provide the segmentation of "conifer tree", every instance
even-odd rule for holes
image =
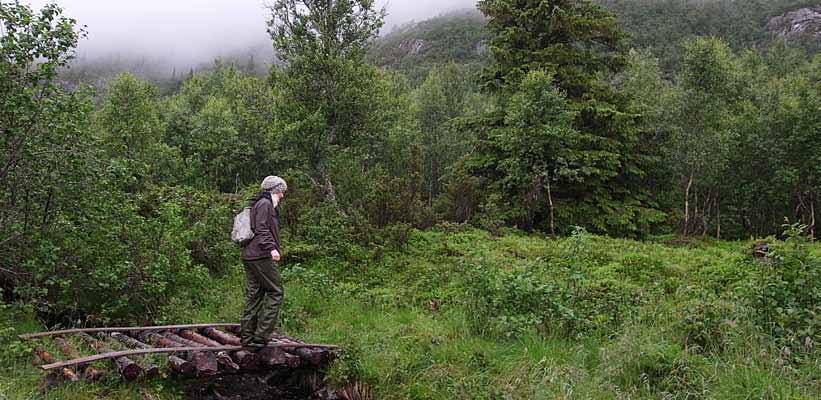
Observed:
[[[557,216],[561,223],[587,226],[599,231],[624,234],[636,234],[662,217],[652,202],[643,181],[644,169],[651,157],[641,153],[639,146],[641,137],[636,126],[638,115],[629,112],[627,99],[613,88],[608,80],[625,65],[625,52],[622,46],[623,35],[614,16],[601,7],[586,0],[482,0],[478,6],[489,18],[488,26],[493,37],[489,45],[494,63],[482,74],[486,90],[499,95],[498,109],[482,121],[484,134],[479,156],[483,161],[485,174],[489,165],[504,165],[506,160],[487,163],[501,154],[493,150],[483,155],[481,150],[499,147],[495,141],[504,136],[493,132],[507,129],[511,123],[509,101],[521,88],[521,82],[532,71],[543,71],[553,76],[553,83],[569,100],[568,110],[576,115],[572,125],[579,134],[570,147],[562,150],[573,162],[566,164],[565,173],[577,177],[561,186],[553,193],[560,203],[573,204]]]

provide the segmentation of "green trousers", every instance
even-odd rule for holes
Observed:
[[[280,307],[282,303],[284,293],[276,264],[270,259],[261,259],[259,260],[243,260],[246,279],[245,291],[246,299],[244,312],[241,319],[241,338],[244,345],[253,342],[266,344],[277,326]]]

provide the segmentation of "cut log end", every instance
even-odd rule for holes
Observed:
[[[196,367],[197,375],[202,376],[207,376],[216,374],[218,371],[218,365],[216,355],[212,352],[195,352],[192,357],[194,363]]]
[[[259,359],[256,353],[248,351],[239,351],[234,354],[234,356],[237,362],[242,370],[257,370],[259,367]]]
[[[62,377],[69,381],[74,382],[76,382],[80,380],[79,376],[76,375],[71,369],[67,368],[63,368],[61,371]]]
[[[144,376],[149,379],[153,379],[158,377],[162,374],[160,368],[156,365],[152,364],[145,367],[144,372]]]
[[[121,375],[128,381],[133,381],[137,379],[141,375],[142,369],[139,365],[131,361],[126,358],[119,358],[115,362]],[[123,359],[128,360],[125,362],[120,360]]]
[[[258,352],[258,356],[261,364],[265,366],[274,368],[283,366],[287,365],[285,353],[281,348],[273,347],[265,347]]]
[[[183,376],[190,377],[196,375],[196,369],[194,365],[190,362],[181,358],[174,356],[168,357],[168,364],[170,369],[176,373]]]
[[[104,373],[92,367],[87,367],[84,372],[84,379],[88,382],[90,383],[95,382],[101,379],[104,375]]]

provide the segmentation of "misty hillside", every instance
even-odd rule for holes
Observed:
[[[752,0],[740,2],[732,0],[596,0],[618,15],[629,37],[627,44],[631,47],[650,49],[660,60],[665,70],[670,70],[679,57],[678,47],[683,39],[696,35],[708,35],[721,37],[736,51],[760,46],[773,38],[777,32],[770,32],[779,24],[790,23],[789,17],[780,22],[779,17],[791,11],[821,4],[818,0]],[[469,71],[478,71],[490,55],[484,43],[489,36],[485,28],[485,17],[476,9],[463,9],[426,20],[404,25],[376,39],[369,55],[372,62],[379,66],[402,71],[414,85],[422,81],[433,66],[453,62],[466,66]],[[177,89],[182,81],[193,72],[205,72],[215,69],[215,63],[180,66],[167,65],[162,60],[148,59],[139,55],[113,54],[107,57],[80,58],[61,76],[66,83],[72,85],[83,83],[102,88],[108,80],[123,72],[129,72],[152,81],[160,86],[162,93],[169,93]],[[213,54],[221,65],[232,65],[243,71],[259,76],[264,75],[272,63],[273,53],[269,46],[256,45],[232,54]],[[788,37],[791,42],[812,54],[819,52],[819,39],[810,34]]]
[[[184,81],[196,73],[206,73],[227,66],[233,67],[245,73],[256,76],[263,76],[268,72],[274,60],[273,50],[270,45],[248,46],[245,50],[231,52],[224,54],[214,54],[212,61],[186,65],[174,65],[162,59],[136,54],[127,53],[123,54],[118,53],[105,56],[90,57],[82,56],[74,60],[71,67],[61,71],[60,76],[62,83],[67,86],[72,87],[81,84],[87,84],[99,89],[105,88],[109,82],[121,74],[127,72],[143,79],[147,79],[157,86],[162,94],[169,94],[178,90]]]
[[[821,4],[818,0],[753,0],[745,1],[723,0],[595,0],[618,15],[629,37],[627,42],[630,47],[650,49],[662,61],[662,65],[667,69],[674,65],[679,55],[678,47],[685,38],[698,35],[707,35],[721,37],[736,51],[763,45],[775,36],[768,28],[771,20],[788,12],[802,8]],[[399,70],[407,74],[413,83],[422,78],[431,66],[452,61],[461,64],[478,65],[484,62],[488,54],[482,42],[489,37],[484,28],[485,19],[478,10],[467,9],[413,24],[409,24],[378,39],[371,52],[371,58],[378,65]],[[792,42],[812,54],[819,51],[819,40],[811,35],[790,38]]]

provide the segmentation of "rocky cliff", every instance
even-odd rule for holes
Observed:
[[[817,41],[821,41],[821,5],[815,7],[799,9],[770,19],[767,25],[767,30],[784,40],[791,41],[803,39],[813,39]]]

